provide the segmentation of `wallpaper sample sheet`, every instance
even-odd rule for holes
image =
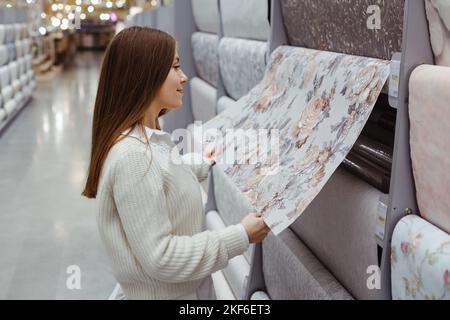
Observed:
[[[295,47],[283,46],[273,51],[263,80],[233,106],[203,125],[203,143],[216,146],[216,163],[249,200],[257,211],[262,213],[265,221],[270,227],[274,234],[278,234],[292,223],[304,210],[319,192],[349,152],[362,130],[388,77],[389,71],[389,61]]]

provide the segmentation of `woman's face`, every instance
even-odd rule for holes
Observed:
[[[172,67],[156,98],[159,104],[165,109],[171,109],[180,107],[182,105],[183,89],[184,84],[186,83],[188,79],[181,69],[180,64],[178,52],[176,52]]]

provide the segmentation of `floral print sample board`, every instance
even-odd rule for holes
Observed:
[[[232,107],[227,109],[204,125],[204,144],[216,144],[216,158],[217,164],[248,199],[256,210],[262,213],[264,219],[274,233],[278,234],[292,223],[300,215],[319,192],[346,156],[359,136],[387,79],[389,72],[389,61],[295,47],[282,46],[272,53],[266,72],[262,81]],[[235,136],[238,128],[243,132],[258,132],[248,136],[249,143],[237,142],[235,145],[228,135]],[[230,162],[229,153],[236,153],[235,158]]]
[[[439,300],[450,300],[450,235],[419,217],[414,215],[409,215],[400,220],[395,228],[392,239],[391,260],[392,296],[393,300],[422,300],[426,299]]]

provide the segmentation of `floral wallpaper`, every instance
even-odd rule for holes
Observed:
[[[324,0],[281,0],[282,12],[289,42],[292,45],[320,50],[337,52],[362,56],[374,57],[387,60],[391,60],[393,53],[401,51],[402,39],[404,4],[405,0],[355,0],[335,1],[329,0],[323,5]]]
[[[261,81],[264,75],[266,64],[267,43],[265,42],[232,38],[222,38],[219,45],[219,54],[220,70],[225,88],[229,96],[237,100],[246,94],[256,85]]]
[[[414,215],[410,215],[400,220],[395,229],[392,240],[391,257],[391,272],[392,294],[393,299],[400,300],[422,300],[426,299],[441,300],[446,300],[450,299],[450,235],[446,233],[419,217]]]
[[[387,79],[389,71],[389,62],[377,59],[361,57],[294,47],[282,46],[273,52],[263,80],[232,107],[227,109],[204,125],[203,130],[214,129],[226,137],[222,141],[213,137],[206,137],[204,143],[216,144],[216,154],[217,164],[249,199],[256,211],[261,212],[266,222],[276,235],[287,227],[300,215],[319,192],[348,153],[362,130]],[[226,136],[227,130],[232,128],[262,132],[268,137],[263,149],[258,137],[249,137],[248,148],[241,148]],[[235,161],[230,163],[228,155],[235,152]]]
[[[194,60],[197,72],[199,77],[215,87],[217,87],[218,79],[219,75],[218,52],[218,37],[217,35],[199,32],[194,32],[191,39]]]

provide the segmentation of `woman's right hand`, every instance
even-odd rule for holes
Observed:
[[[270,231],[270,228],[266,224],[262,218],[260,213],[251,213],[242,219],[241,223],[245,229],[249,238],[249,243],[258,243],[262,241],[267,235]]]

